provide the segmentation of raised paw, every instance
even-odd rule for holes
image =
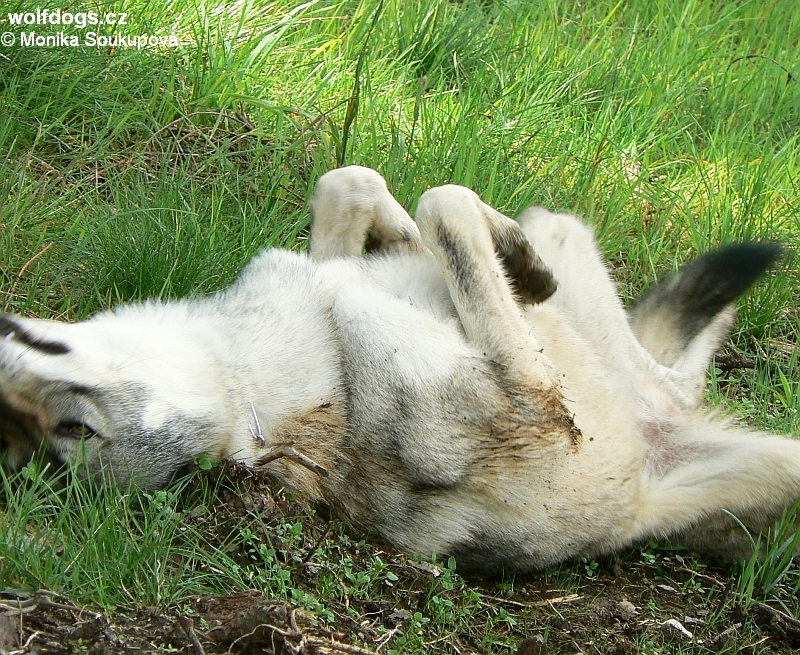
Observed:
[[[358,166],[351,166],[330,171],[321,177],[309,202],[312,218],[309,251],[316,260],[324,260],[332,257],[359,256],[365,251],[419,252],[422,248],[418,228],[403,208],[390,193],[383,178],[374,170]]]
[[[557,289],[557,283],[550,270],[536,253],[522,230],[515,221],[498,214],[504,221],[496,220],[491,223],[492,237],[496,252],[510,280],[512,289],[522,302],[528,304],[541,303],[552,295]]]

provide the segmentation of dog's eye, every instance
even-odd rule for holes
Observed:
[[[88,424],[81,422],[62,423],[57,429],[57,433],[61,436],[76,439],[88,439],[96,435],[96,433]]]

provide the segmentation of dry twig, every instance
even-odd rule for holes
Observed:
[[[305,455],[294,449],[293,444],[282,444],[274,447],[259,459],[257,465],[261,466],[281,458],[287,458],[300,464],[318,475],[322,477],[328,477],[329,473],[327,469],[316,463]]]
[[[205,655],[205,652],[194,630],[192,619],[182,616],[178,616],[178,622],[192,643],[196,651],[197,655]]]

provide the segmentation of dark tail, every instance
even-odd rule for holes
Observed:
[[[753,242],[727,245],[701,256],[681,268],[674,274],[653,284],[639,299],[630,310],[631,324],[640,341],[660,363],[670,367],[698,336],[783,253],[780,244],[767,242]]]

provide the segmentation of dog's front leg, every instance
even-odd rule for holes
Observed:
[[[319,260],[345,256],[360,256],[364,251],[385,250],[400,252],[415,252],[421,250],[419,230],[408,214],[390,193],[383,178],[374,170],[359,166],[351,166],[329,171],[321,177],[309,202],[312,218],[309,251],[313,258]]]
[[[420,229],[423,243],[435,256],[443,270],[451,296],[468,340],[480,347],[486,357],[498,363],[518,381],[539,390],[556,387],[552,365],[544,355],[525,318],[511,284],[516,284],[520,296],[529,301],[545,299],[555,288],[555,282],[515,223],[482,202],[474,192],[463,187],[448,185],[429,190],[420,198],[416,219]],[[510,269],[513,279],[508,279],[506,269]]]

